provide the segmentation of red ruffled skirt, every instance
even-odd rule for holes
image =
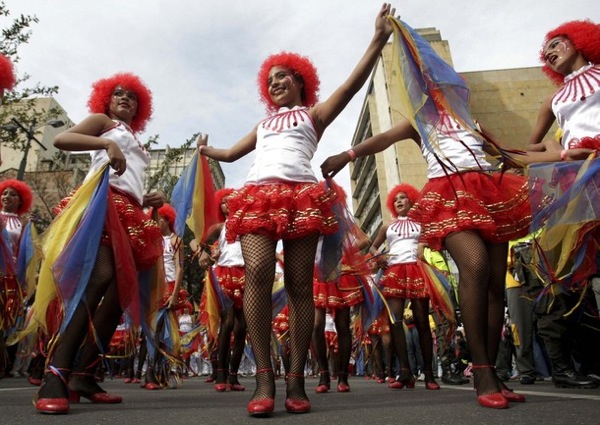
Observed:
[[[146,270],[152,267],[163,252],[162,243],[162,233],[156,222],[147,215],[137,201],[129,195],[111,186],[108,190],[122,227],[126,233],[130,244],[136,267],[139,270]],[[56,214],[60,213],[67,205],[76,191],[73,191],[70,195],[61,200],[59,204],[52,209]],[[112,246],[110,232],[106,228],[106,223],[100,241],[101,245]]]
[[[214,272],[220,286],[223,291],[234,303],[234,308],[239,310],[243,308],[243,300],[245,284],[244,267],[239,266],[235,267],[230,267],[214,266]]]
[[[280,182],[259,185],[249,184],[234,192],[228,197],[228,207],[231,213],[228,218],[226,238],[229,242],[233,242],[237,236],[248,234],[263,234],[274,240],[301,238],[313,233],[331,234],[337,230],[337,222],[333,210],[337,197],[334,191],[326,188],[324,183],[296,183]]]
[[[405,263],[392,265],[386,268],[379,282],[381,289],[381,293],[387,298],[400,298],[405,299],[428,298],[429,296],[425,282],[425,278],[419,266],[415,263]]]
[[[287,305],[281,310],[281,312],[276,315],[272,323],[273,330],[278,334],[282,334],[289,329],[289,309]]]
[[[531,209],[529,199],[529,189],[527,179],[521,176],[507,173],[494,173],[471,171],[438,178],[430,179],[421,191],[418,199],[408,213],[410,218],[421,224],[421,236],[433,250],[442,250],[444,238],[455,232],[469,230],[477,231],[485,241],[496,243],[502,243],[528,235],[531,219]]]
[[[345,308],[353,306],[363,302],[364,298],[362,293],[361,284],[354,274],[342,274],[337,282],[322,282],[313,278],[313,297],[316,308],[328,308],[333,310]]]

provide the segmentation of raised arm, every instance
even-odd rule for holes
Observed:
[[[254,128],[254,129],[235,144],[229,148],[224,149],[212,147],[207,145],[208,141],[208,135],[200,133],[196,141],[200,154],[221,162],[233,162],[248,154],[255,149],[257,137],[256,135],[257,127]]]
[[[374,136],[361,142],[354,146],[351,151],[347,151],[328,157],[321,165],[322,174],[325,178],[329,177],[333,177],[351,161],[356,158],[366,156],[380,152],[384,150],[396,142],[405,139],[412,139],[420,143],[420,138],[418,134],[407,120],[402,120],[401,122],[387,131]]]
[[[366,51],[346,81],[337,89],[333,93],[328,99],[317,105],[310,111],[315,123],[320,137],[326,127],[335,119],[364,84],[369,76],[378,58],[381,51],[393,30],[390,22],[388,16],[394,14],[395,9],[391,9],[390,4],[384,3],[376,18],[375,33]]]
[[[555,117],[551,107],[552,96],[543,101],[539,112],[536,123],[528,142],[527,150],[531,150],[536,151],[544,149],[541,143],[554,122],[555,121]]]

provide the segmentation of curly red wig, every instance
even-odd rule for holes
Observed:
[[[235,189],[229,188],[223,188],[215,192],[215,202],[217,206],[217,210],[218,218],[219,222],[223,222],[227,219],[226,218],[223,212],[220,207],[221,204],[223,199],[224,198],[231,194],[234,190]]]
[[[306,57],[290,52],[282,52],[269,56],[263,63],[260,68],[257,79],[261,101],[266,105],[268,111],[272,113],[278,110],[279,106],[274,103],[269,95],[268,78],[270,70],[275,66],[281,66],[290,69],[299,80],[303,83],[302,100],[304,106],[311,107],[317,103],[320,83],[316,69],[311,60]]]
[[[176,212],[174,208],[169,204],[168,203],[164,203],[158,210],[158,214],[165,219],[166,219],[169,225],[169,229],[173,232],[176,218]]]
[[[0,53],[0,90],[12,90],[16,82],[16,79],[12,62],[9,57],[8,57]]]
[[[13,179],[8,179],[0,182],[0,194],[2,194],[6,188],[11,188],[18,192],[21,199],[21,203],[17,211],[17,215],[21,215],[29,211],[32,205],[33,201],[33,194],[31,188],[25,183],[21,181]]]
[[[88,107],[91,113],[100,113],[107,114],[112,94],[115,88],[119,86],[136,94],[138,103],[137,112],[130,125],[132,130],[137,133],[143,131],[151,117],[153,111],[152,100],[152,93],[137,75],[129,73],[118,73],[108,78],[99,80],[92,85],[92,90],[88,102]]]
[[[600,64],[600,25],[587,20],[577,20],[564,23],[546,34],[540,53],[540,60],[544,63],[542,70],[550,79],[558,85],[563,84],[565,76],[551,69],[545,64],[544,49],[547,43],[553,38],[560,36],[567,37],[578,51],[581,52],[586,60],[594,64]]]
[[[405,183],[400,184],[395,186],[389,193],[387,198],[386,205],[388,209],[391,213],[395,219],[397,215],[394,205],[394,199],[398,193],[404,193],[412,204],[417,200],[420,191],[413,186]]]

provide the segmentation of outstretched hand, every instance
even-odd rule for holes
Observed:
[[[196,140],[196,144],[197,148],[201,149],[201,146],[207,146],[208,142],[208,134],[199,133]]]
[[[375,26],[376,32],[380,32],[387,38],[391,35],[393,31],[393,27],[391,22],[388,18],[388,16],[394,17],[395,12],[395,8],[392,8],[390,3],[383,3],[382,7],[377,16]]]
[[[322,174],[324,178],[332,178],[342,169],[343,169],[350,160],[351,159],[348,153],[342,151],[342,153],[328,157],[321,165]]]

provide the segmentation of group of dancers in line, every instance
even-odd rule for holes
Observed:
[[[504,317],[504,293],[508,241],[527,235],[536,210],[529,202],[535,198],[545,213],[563,200],[531,191],[526,177],[498,170],[486,154],[501,156],[504,166],[524,166],[535,162],[572,163],[583,170],[558,183],[569,200],[580,200],[579,195],[593,190],[599,136],[600,68],[599,26],[586,20],[567,23],[547,33],[541,53],[543,69],[561,88],[544,103],[527,152],[504,151],[469,114],[467,84],[407,25],[394,17],[395,10],[385,3],[377,14],[373,39],[349,77],[327,98],[319,102],[319,79],[312,61],[298,54],[283,52],[267,57],[258,73],[259,93],[270,115],[230,148],[210,147],[207,134],[198,138],[198,155],[230,163],[255,150],[256,155],[244,186],[223,196],[227,217],[213,235],[220,249],[216,265],[223,287],[233,290],[234,307],[219,344],[228,344],[226,332],[245,322],[256,367],[256,388],[246,407],[251,416],[267,416],[275,410],[275,373],[271,362],[272,294],[276,271],[278,241],[282,241],[284,255],[283,278],[287,300],[289,347],[284,408],[289,413],[308,413],[312,406],[305,390],[304,369],[311,340],[319,348],[313,329],[322,327],[325,308],[337,305],[335,317],[341,351],[349,319],[348,308],[362,299],[349,277],[358,275],[353,264],[331,267],[331,251],[319,247],[336,240],[339,230],[352,228],[341,211],[344,201],[331,178],[349,162],[380,151],[398,141],[410,138],[420,145],[428,167],[428,183],[419,191],[405,184],[395,188],[387,201],[394,220],[384,226],[369,248],[373,254],[384,241],[390,246],[387,260],[378,259],[385,272],[379,283],[395,322],[390,323],[391,335],[402,366],[396,388],[415,386],[408,365],[401,318],[406,299],[410,299],[423,342],[426,389],[438,390],[431,368],[431,333],[426,331],[429,293],[419,264],[421,247],[449,251],[459,271],[458,299],[471,354],[478,404],[490,408],[503,408],[526,399],[501,383],[494,370]],[[136,135],[143,131],[152,113],[152,94],[139,77],[123,72],[95,82],[88,103],[91,115],[54,138],[55,147],[68,151],[93,151],[90,170],[83,185],[58,207],[59,215],[41,237],[43,257],[30,320],[22,335],[38,330],[50,336],[43,382],[34,400],[39,413],[68,413],[70,403],[84,397],[95,403],[121,403],[122,397],[105,392],[95,380],[95,371],[125,310],[147,335],[154,333],[148,307],[156,304],[155,290],[165,283],[153,277],[163,266],[163,246],[173,242],[162,230],[156,213],[152,219],[143,209],[158,211],[166,203],[161,193],[144,193],[144,171],[151,159]],[[325,181],[319,181],[310,163],[325,130],[365,83],[392,33],[398,60],[396,77],[408,103],[407,116],[394,127],[326,160],[320,167]],[[14,266],[17,247],[5,243],[19,238],[18,217],[30,207],[28,196],[15,181],[2,184],[3,226],[10,238],[3,239],[3,332],[13,325],[4,313],[11,302],[11,290],[21,291]],[[581,224],[573,249],[591,246],[587,256],[597,252],[596,209]],[[220,387],[236,384],[224,358],[219,360],[216,382]],[[560,143],[542,140],[556,118],[563,134]],[[329,370],[318,355],[321,372],[318,393],[330,390]],[[3,89],[11,89],[12,66],[1,68]],[[349,391],[346,368],[339,371],[337,391]],[[317,251],[324,257],[315,270]],[[349,352],[339,353],[346,366]],[[356,237],[356,246],[369,245]],[[314,275],[322,277],[323,282],[313,283]],[[584,263],[592,273],[593,260]],[[154,355],[161,350],[148,345]]]

